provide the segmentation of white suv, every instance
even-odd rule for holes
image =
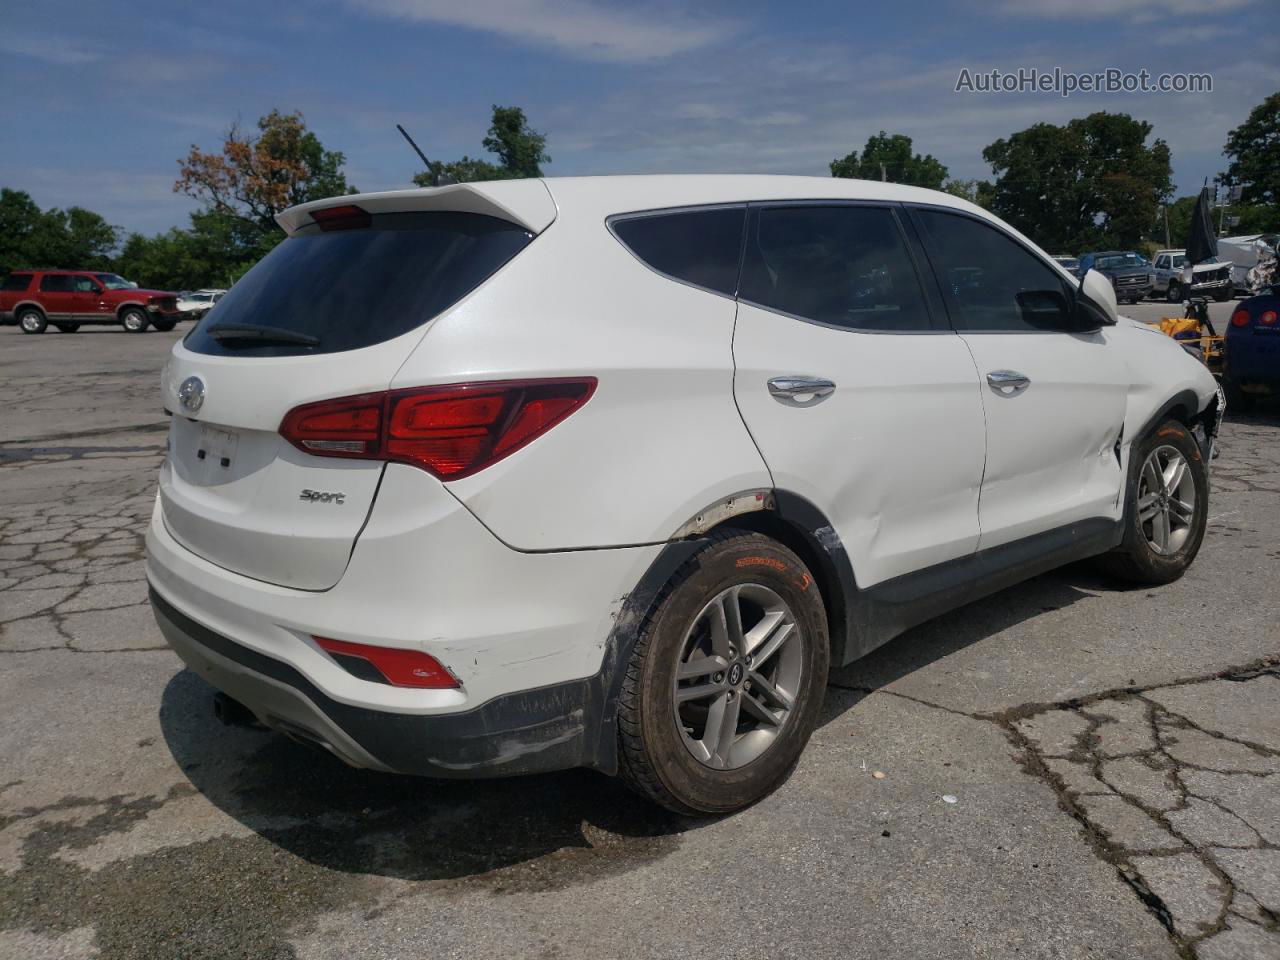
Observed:
[[[1109,281],[1093,272],[1078,283],[1028,240],[974,205],[939,192],[845,179],[712,176],[523,180],[355,196],[298,206],[278,218],[289,235],[174,349],[162,382],[172,427],[148,544],[153,606],[162,631],[187,664],[217,687],[224,719],[252,718],[364,768],[448,777],[509,775],[582,766],[620,775],[653,800],[684,813],[735,810],[775,789],[794,767],[817,719],[829,666],[847,665],[918,622],[1069,561],[1101,554],[1114,573],[1150,584],[1176,579],[1197,554],[1206,522],[1209,456],[1223,406],[1212,377],[1173,340],[1118,317]]]

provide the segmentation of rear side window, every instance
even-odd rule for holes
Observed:
[[[501,219],[470,213],[440,211],[374,215],[366,228],[322,230],[314,225],[283,241],[247,273],[194,328],[185,341],[186,348],[203,354],[272,356],[342,352],[366,347],[397,337],[429,321],[480,285],[533,240],[533,235],[521,227]],[[315,340],[313,345],[260,336],[228,337],[227,326],[274,328],[299,340]]]
[[[0,285],[0,291],[25,291],[29,288],[33,274],[19,274],[15,273],[6,277]]]
[[[42,277],[39,289],[43,292],[71,292],[73,288],[73,277],[69,275],[59,274],[48,274]]]
[[[834,326],[873,331],[912,331],[932,328],[916,271],[893,213],[886,208],[855,206],[785,206],[756,209],[749,229],[739,298],[804,319]]]
[[[958,329],[973,331],[1044,331],[1049,328],[1041,315],[1028,313],[1018,300],[1018,294],[1036,291],[1051,291],[1069,297],[1069,289],[1060,273],[1001,231],[968,217],[929,210],[918,210],[915,214],[928,236],[931,254],[940,282],[949,293],[954,312],[953,321]]]
[[[617,237],[646,265],[658,272],[678,280],[730,296],[736,292],[745,213],[745,206],[689,210],[615,218],[609,223]]]

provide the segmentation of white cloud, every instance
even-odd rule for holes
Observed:
[[[555,49],[580,59],[600,61],[637,62],[659,59],[705,47],[729,36],[737,27],[724,20],[696,19],[669,10],[640,7],[610,8],[589,0],[390,0],[349,0],[350,5],[373,14],[413,21],[444,24],[497,34],[512,41]]]
[[[12,54],[21,57],[28,57],[61,66],[70,66],[83,64],[99,60],[103,55],[99,52],[89,49],[75,41],[64,38],[57,39],[23,32],[8,31],[0,35],[0,53]]]

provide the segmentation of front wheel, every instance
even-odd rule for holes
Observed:
[[[166,332],[172,331],[176,325],[176,321],[170,320],[152,320],[152,325],[157,331]]]
[[[1164,584],[1178,579],[1192,563],[1200,547],[1206,527],[1209,494],[1208,473],[1199,444],[1183,423],[1168,419],[1133,448],[1127,488],[1123,540],[1118,548],[1100,559],[1104,570],[1117,578],[1140,584]]]
[[[137,308],[129,308],[121,316],[121,323],[125,331],[131,333],[141,333],[145,332],[149,325],[149,320],[145,312]]]
[[[815,726],[825,690],[829,661],[827,621],[821,594],[805,564],[789,549],[761,534],[729,529],[715,534],[675,574],[642,624],[618,701],[620,773],[633,789],[664,807],[685,815],[728,813],[754,803],[782,785],[795,766]]]
[[[1221,289],[1215,292],[1215,300],[1219,302],[1224,302],[1232,298],[1232,291],[1228,289]]]
[[[1168,302],[1172,303],[1181,302],[1182,298],[1182,293],[1180,285],[1177,281],[1170,281],[1167,291],[1166,297]]]
[[[72,333],[77,332],[80,327],[80,323],[76,322],[58,322],[53,325],[61,332],[64,333]]]

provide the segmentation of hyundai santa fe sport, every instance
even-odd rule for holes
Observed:
[[[1077,281],[1023,236],[974,205],[941,193],[889,184],[833,179],[717,176],[522,180],[352,196],[301,205],[278,216],[288,235],[175,346],[162,378],[171,434],[148,539],[151,598],[161,630],[184,661],[213,685],[223,719],[256,721],[367,769],[443,777],[506,776],[582,766],[621,776],[653,801],[687,814],[731,811],[765,796],[789,776],[817,722],[827,676],[923,620],[1070,561],[1096,556],[1113,575],[1146,584],[1173,581],[1194,559],[1205,531],[1209,460],[1224,405],[1211,376],[1174,341],[1117,315],[1111,282],[1094,272]]]

